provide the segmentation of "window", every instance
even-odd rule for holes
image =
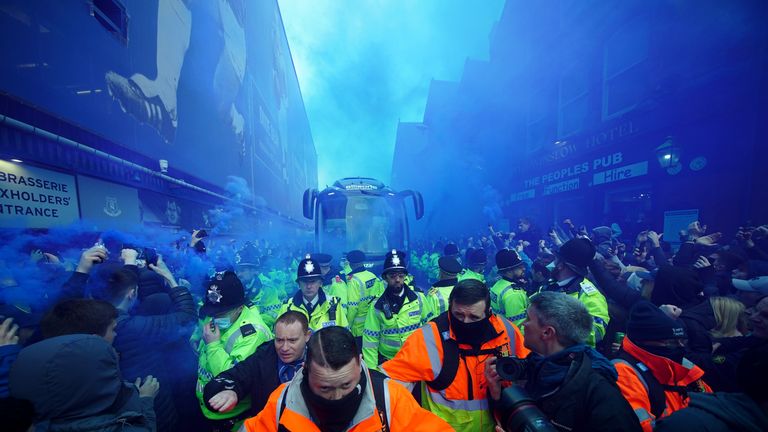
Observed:
[[[560,78],[559,92],[558,131],[558,138],[564,138],[579,132],[585,127],[589,109],[589,76],[586,62],[582,61],[567,69]]]
[[[527,122],[527,151],[530,153],[536,152],[550,142],[554,141],[555,129],[554,123],[553,109],[554,89],[550,88],[544,88],[531,93],[528,105]]]
[[[649,30],[647,18],[639,18],[619,28],[606,42],[604,49],[603,82],[603,121],[622,114],[634,108],[647,93],[648,74]]]
[[[127,44],[128,36],[128,15],[125,6],[118,0],[90,0],[91,10],[91,15],[106,29],[116,37],[124,44]]]

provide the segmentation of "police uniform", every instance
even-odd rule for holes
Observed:
[[[485,275],[481,272],[474,271],[473,269],[480,268],[484,269],[487,262],[487,257],[484,248],[475,249],[471,248],[467,252],[467,268],[462,273],[458,275],[458,281],[466,279],[475,279],[485,283]]]
[[[386,360],[393,358],[410,334],[419,328],[430,318],[431,308],[424,295],[411,289],[407,284],[403,283],[402,290],[399,294],[386,290],[374,300],[373,305],[368,311],[363,332],[363,356],[366,363],[372,367]],[[390,272],[397,271],[407,273],[405,262],[405,255],[402,251],[392,250],[385,257],[383,276]]]
[[[524,285],[517,280],[504,278],[503,274],[509,271],[524,265],[524,264],[517,252],[507,249],[503,249],[497,252],[495,259],[498,272],[502,277],[490,288],[491,306],[493,312],[505,317],[514,323],[519,327],[526,318],[526,311],[529,303],[527,293]]]
[[[277,289],[266,276],[259,272],[250,280],[243,280],[246,299],[252,303],[258,310],[265,325],[271,329],[277,317],[277,313],[282,303],[280,296],[281,289]],[[245,243],[247,244],[236,254],[235,259],[238,271],[245,267],[250,267],[257,271],[260,267],[260,262],[257,249],[249,243]]]
[[[206,418],[216,421],[221,421],[222,427],[231,428],[236,426],[237,420],[241,420],[250,407],[250,398],[243,399],[231,410],[225,413],[209,411],[203,400],[203,388],[213,377],[230,368],[255,352],[258,346],[272,338],[271,332],[263,322],[257,308],[246,306],[244,288],[234,272],[228,272],[218,273],[205,284],[206,294],[200,313],[203,318],[199,324],[203,326],[213,325],[213,317],[242,306],[242,311],[227,329],[216,323],[221,332],[221,339],[207,343],[201,338],[202,326],[198,329],[192,340],[199,338],[198,351],[199,355],[196,394],[202,411]]]
[[[330,271],[325,275],[323,275],[323,291],[328,295],[338,297],[341,301],[342,306],[348,311],[348,299],[347,286],[344,277],[331,266],[332,260],[332,256],[324,253],[311,254],[312,258],[319,263],[320,267],[331,267]]]
[[[439,315],[448,310],[450,294],[458,281],[457,276],[462,270],[462,267],[458,260],[450,256],[444,256],[439,259],[438,264],[441,271],[450,277],[440,280],[433,284],[428,293],[427,299],[431,304],[432,312],[434,316]]]
[[[348,301],[350,329],[353,335],[357,338],[362,337],[368,312],[373,299],[382,294],[384,289],[382,282],[375,274],[369,271],[363,266],[367,258],[363,252],[355,249],[347,254],[347,260],[354,269],[347,275]]]
[[[550,290],[560,291],[581,301],[593,317],[593,327],[586,343],[593,347],[605,337],[606,328],[610,320],[606,298],[593,283],[585,278],[588,272],[587,267],[592,260],[596,251],[590,240],[579,238],[575,238],[563,244],[555,254],[558,260],[563,262],[579,275],[569,281],[551,285]]]
[[[325,327],[337,325],[348,328],[347,312],[341,301],[338,297],[327,295],[321,286],[318,290],[317,296],[311,302],[307,302],[301,290],[300,289],[290,298],[283,304],[278,313],[279,316],[288,311],[293,310],[303,313],[308,319],[310,329],[315,331]],[[311,281],[315,279],[323,281],[319,264],[308,255],[298,264],[297,275],[297,282],[302,280],[307,281]]]

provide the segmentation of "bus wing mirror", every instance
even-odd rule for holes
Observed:
[[[399,193],[398,195],[404,197],[409,197],[413,198],[414,208],[416,219],[418,220],[422,218],[424,214],[424,209],[423,198],[420,192],[411,190],[406,190]]]
[[[317,189],[311,188],[304,191],[303,197],[303,214],[305,218],[312,220],[314,217],[314,212],[315,204],[317,200],[318,193]]]

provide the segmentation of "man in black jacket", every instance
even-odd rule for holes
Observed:
[[[159,256],[156,264],[149,264],[149,269],[162,277],[169,288],[168,294],[172,304],[171,310],[166,313],[151,315],[139,315],[135,314],[139,296],[138,291],[143,288],[138,283],[139,269],[136,265],[137,250],[126,248],[121,250],[121,259],[125,265],[118,271],[105,275],[105,283],[98,283],[93,286],[92,293],[94,297],[107,301],[117,308],[118,313],[114,345],[120,356],[120,368],[124,377],[129,380],[151,374],[163,382],[170,382],[172,371],[165,362],[164,352],[176,341],[190,338],[191,328],[185,328],[186,324],[195,322],[196,317],[195,304],[189,290],[178,285],[172,274]],[[170,386],[163,386],[155,400],[155,410],[157,414],[158,431],[171,431],[179,421]]]
[[[526,358],[524,372],[518,379],[527,380],[524,388],[544,414],[559,431],[642,431],[637,418],[616,384],[617,372],[608,360],[596,351],[585,344],[592,327],[592,317],[580,301],[563,293],[555,292],[543,292],[532,297],[524,326],[525,346],[533,352]],[[495,410],[499,413],[512,413],[514,407],[505,406],[501,397],[501,382],[494,357],[486,369],[489,392]]]
[[[311,334],[306,316],[298,311],[287,311],[276,320],[274,329],[275,339],[262,344],[254,353],[230,369],[220,374],[204,386],[204,399],[211,411],[227,412],[237,405],[238,401],[250,396],[252,413],[256,414],[264,408],[270,395],[280,384],[290,381],[298,369],[302,367],[305,356],[306,346]]]

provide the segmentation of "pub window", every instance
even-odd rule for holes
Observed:
[[[603,77],[603,106],[602,115],[604,121],[622,114],[633,109],[647,94],[648,73],[649,29],[647,17],[641,17],[619,27],[617,31],[606,40],[604,48]]]

